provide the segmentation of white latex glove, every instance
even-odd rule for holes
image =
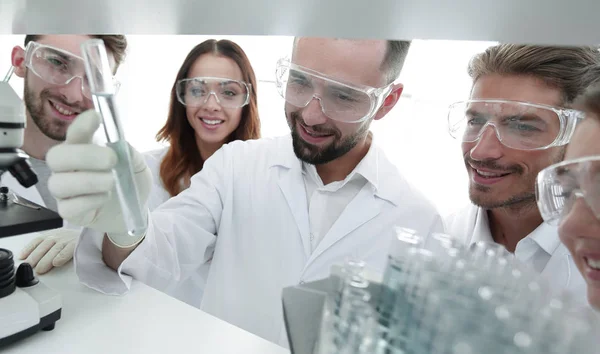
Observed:
[[[62,266],[68,262],[73,258],[74,251],[78,237],[81,231],[73,229],[56,229],[51,231],[42,232],[40,236],[36,238],[23,248],[19,256],[20,260],[24,260],[32,266],[38,274],[43,274],[49,271],[54,267],[58,267]]]
[[[79,115],[68,128],[65,142],[50,149],[46,156],[46,162],[52,173],[48,183],[49,192],[56,198],[59,215],[70,224],[86,227],[106,233],[112,242],[121,247],[129,247],[140,241],[144,236],[134,237],[128,235],[116,189],[115,178],[112,171],[117,162],[117,156],[111,148],[91,143],[94,133],[99,127],[102,118],[93,110],[89,110]],[[152,183],[152,176],[141,154],[130,146],[132,161],[139,199],[147,216],[146,203]]]

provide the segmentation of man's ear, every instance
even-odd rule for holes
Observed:
[[[25,50],[19,46],[15,46],[12,51],[11,55],[11,59],[12,65],[14,68],[14,73],[18,76],[24,79],[26,71],[25,60]]]
[[[391,91],[388,95],[384,100],[383,104],[377,112],[373,119],[378,120],[382,118],[389,113],[389,112],[396,104],[400,98],[404,88],[403,84],[399,83],[393,85]]]

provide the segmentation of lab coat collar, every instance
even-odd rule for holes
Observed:
[[[380,183],[379,182],[379,156],[380,150],[376,144],[374,134],[371,133],[372,137],[371,144],[369,150],[365,156],[359,163],[349,176],[348,181],[354,174],[358,174],[364,177],[373,187],[376,194],[378,193]]]
[[[272,158],[272,162],[269,166],[269,168],[276,167],[282,167],[293,171],[296,170],[302,172],[302,162],[296,156],[293,150],[291,133],[290,135],[282,137],[280,139],[281,144],[278,144],[278,149],[274,153]]]
[[[373,194],[379,198],[386,200],[397,206],[401,203],[402,197],[398,191],[403,188],[398,188],[398,184],[403,184],[404,188],[411,189],[405,180],[391,180],[391,178],[397,178],[399,174],[395,166],[390,163],[381,149],[376,143],[376,139],[373,133],[371,132],[372,138],[371,145],[367,153],[357,166],[347,177],[344,181],[349,181],[357,173],[364,177],[368,181],[371,186]],[[297,171],[302,175],[302,161],[297,158],[292,147],[292,141],[291,134],[285,138],[286,147],[282,146],[274,157],[273,162],[270,167],[278,166],[286,168],[292,171]]]

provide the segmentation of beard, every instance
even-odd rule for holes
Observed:
[[[333,135],[333,140],[329,145],[322,147],[313,145],[303,140],[298,131],[297,123],[302,122],[303,120],[299,111],[289,112],[286,110],[286,115],[291,132],[293,148],[295,154],[300,160],[310,164],[316,165],[328,163],[344,155],[354,148],[365,136],[368,132],[369,124],[363,124],[357,132],[347,137],[343,137],[340,131],[334,127],[327,127],[324,125],[310,126],[311,130],[326,135]]]
[[[80,106],[71,104],[67,102],[62,98],[52,94],[49,89],[43,89],[38,97],[29,86],[27,77],[26,75],[24,87],[24,102],[29,115],[34,123],[43,134],[52,140],[63,141],[66,139],[66,132],[71,122],[62,120],[52,117],[44,112],[44,103],[50,99],[61,103],[79,112],[83,112],[85,108]]]
[[[483,168],[510,173],[519,177],[519,182],[511,185],[513,193],[509,196],[504,198],[498,198],[495,194],[494,187],[475,184],[470,185],[469,190],[469,197],[472,203],[485,209],[506,208],[517,210],[535,205],[536,201],[535,185],[538,172],[525,173],[524,168],[516,164],[503,166],[492,160],[480,161],[476,161],[465,155],[464,159],[466,167],[469,169],[472,167],[479,168]],[[553,157],[548,165],[560,162],[564,159],[565,148],[561,148],[558,152],[557,156]]]

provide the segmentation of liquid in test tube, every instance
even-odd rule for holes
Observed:
[[[113,171],[116,179],[116,187],[122,210],[125,224],[129,235],[138,237],[145,234],[147,227],[147,220],[142,211],[135,182],[131,155],[120,120],[115,100],[116,88],[104,43],[101,39],[92,39],[84,42],[81,46],[85,63],[87,78],[95,108],[101,115],[107,140],[107,146],[113,149],[119,159]]]

